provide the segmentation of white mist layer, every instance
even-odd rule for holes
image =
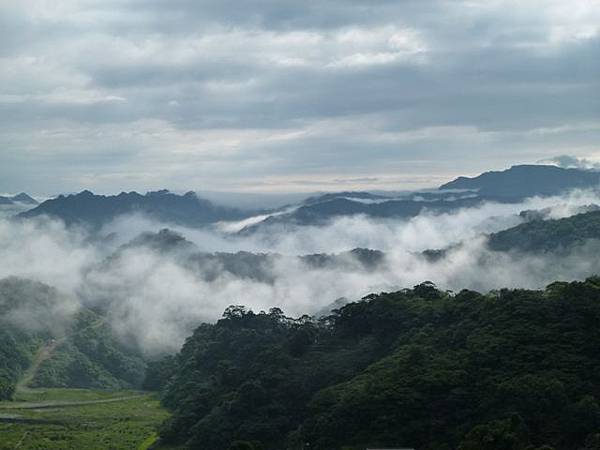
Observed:
[[[121,337],[137,344],[149,354],[177,350],[185,338],[200,322],[216,320],[231,303],[245,305],[257,311],[277,306],[289,315],[315,313],[343,296],[352,301],[373,292],[398,290],[430,279],[442,289],[459,290],[465,288],[483,291],[505,287],[540,288],[557,279],[567,280],[584,278],[599,271],[598,246],[593,243],[561,258],[494,253],[487,249],[485,234],[514,226],[521,222],[518,213],[523,210],[551,208],[550,217],[557,218],[573,215],[582,206],[600,203],[597,192],[579,191],[563,197],[533,198],[517,204],[486,203],[476,208],[467,208],[439,215],[427,212],[409,220],[375,220],[359,216],[341,218],[323,227],[303,227],[279,232],[273,229],[247,237],[233,236],[214,230],[197,230],[170,226],[197,245],[201,251],[236,252],[240,250],[297,255],[317,253],[339,253],[359,247],[382,250],[386,255],[386,262],[376,271],[349,269],[347,264],[316,269],[290,257],[272,258],[270,269],[272,282],[237,277],[217,267],[217,276],[209,281],[185,262],[185,258],[178,253],[160,254],[147,248],[133,247],[119,250],[118,256],[111,256],[118,246],[146,231],[155,232],[167,226],[139,216],[121,217],[103,231],[117,233],[117,240],[111,243],[91,240],[84,232],[65,228],[60,222],[50,220],[14,221],[0,220],[0,278],[15,276],[41,281],[58,289],[83,304],[100,306],[106,309],[113,328]],[[463,242],[434,263],[419,255],[422,250],[444,248]]]

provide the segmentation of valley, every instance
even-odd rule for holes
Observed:
[[[594,187],[595,173],[582,190],[577,172],[518,166],[429,191],[397,193],[342,192],[311,196],[297,204],[271,210],[236,210],[207,203],[193,193],[179,195],[163,191],[100,196],[88,192],[55,198],[0,222],[0,244],[4,261],[0,268],[0,449],[67,450],[91,449],[274,450],[394,448],[398,446],[426,450],[541,450],[596,450],[600,427],[597,344],[600,319],[600,258],[600,192]],[[524,172],[559,174],[558,189],[518,184]]]
[[[0,450],[600,450],[600,0],[323,0],[0,0]]]

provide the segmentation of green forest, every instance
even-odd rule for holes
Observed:
[[[127,348],[120,344],[113,336],[109,325],[105,322],[103,317],[91,310],[83,310],[78,312],[69,333],[62,343],[57,347],[52,356],[41,364],[31,383],[32,387],[62,387],[104,389],[123,389],[138,388],[144,378],[146,364],[136,351]]]
[[[37,364],[34,376],[26,383],[31,387],[114,389],[140,388],[145,376],[146,363],[137,350],[125,346],[114,336],[106,319],[100,312],[85,308],[69,311],[64,311],[68,300],[51,287],[37,282],[16,278],[0,279],[0,400],[13,398],[18,382],[30,366]]]
[[[490,249],[497,251],[506,251],[515,250],[532,253],[567,250],[575,246],[590,245],[590,240],[598,240],[600,236],[600,211],[593,211],[560,219],[550,220],[534,220],[491,235],[489,241]]]
[[[467,290],[459,292],[442,291],[430,282],[396,292],[373,294],[317,318],[306,315],[290,319],[280,308],[256,312],[242,306],[230,306],[216,323],[202,323],[187,340],[179,353],[149,362],[115,338],[101,312],[81,308],[65,319],[55,306],[66,300],[44,284],[18,279],[0,281],[0,305],[3,325],[0,329],[0,383],[2,399],[12,399],[33,365],[37,367],[27,385],[36,391],[19,390],[21,398],[43,394],[40,388],[77,388],[110,390],[117,396],[123,389],[138,388],[158,394],[168,414],[153,408],[154,417],[169,417],[163,422],[155,448],[223,450],[276,450],[283,449],[356,450],[368,448],[412,448],[421,450],[600,450],[600,276],[577,282],[555,282],[543,290],[503,289],[483,294]],[[135,414],[143,414],[144,402],[139,402]],[[103,415],[100,404],[93,414]],[[40,360],[46,348],[49,356]],[[140,427],[142,437],[149,431]]]
[[[57,291],[50,287],[40,283],[13,278],[0,280],[0,401],[13,397],[17,382],[25,370],[29,367],[38,348],[46,341],[53,339],[53,328],[57,330],[61,329],[62,321],[53,313],[54,307],[60,300]]]
[[[431,282],[398,292],[373,295],[345,306],[318,320],[310,317],[289,318],[279,309],[256,313],[241,306],[230,306],[218,322],[199,326],[178,355],[150,364],[145,387],[161,389],[163,404],[174,412],[161,431],[161,443],[191,449],[315,449],[414,448],[420,450],[517,450],[534,449],[584,450],[600,449],[600,278],[590,278],[583,282],[557,282],[540,291],[503,289],[485,294],[464,290],[458,293],[439,291]]]
[[[4,325],[0,329],[0,400],[11,399],[15,391],[16,384],[18,379],[30,363],[34,353],[39,344],[39,340],[30,334]]]

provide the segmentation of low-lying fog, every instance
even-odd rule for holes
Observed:
[[[533,198],[517,204],[486,203],[480,206],[437,215],[426,212],[410,220],[374,220],[361,216],[339,218],[326,226],[289,229],[268,229],[250,236],[241,236],[232,232],[240,228],[239,223],[220,224],[211,229],[192,229],[158,223],[141,216],[122,217],[103,229],[102,234],[111,238],[99,239],[80,229],[68,229],[57,220],[13,221],[0,217],[0,279],[13,276],[37,280],[57,288],[69,299],[80,304],[100,306],[106,310],[116,332],[150,354],[176,350],[190,331],[202,321],[217,319],[229,304],[243,304],[257,311],[279,306],[289,315],[311,314],[321,310],[340,298],[355,300],[369,293],[396,290],[430,280],[443,289],[458,290],[466,288],[484,291],[502,287],[540,288],[555,280],[581,279],[599,271],[598,248],[592,243],[561,257],[493,253],[487,249],[485,234],[511,227],[523,221],[518,214],[524,210],[551,208],[550,218],[559,218],[575,214],[581,206],[600,203],[599,193],[590,191],[578,191],[562,197]],[[288,257],[269,258],[269,281],[237,276],[218,267],[209,268],[218,275],[210,278],[203,276],[201,266],[190,266],[182,252],[163,252],[142,246],[120,247],[146,231],[156,232],[166,227],[178,232],[204,252],[247,252],[277,253]],[[341,253],[358,247],[380,250],[386,254],[385,262],[375,270],[367,270],[358,264],[344,264],[313,267],[292,256],[319,253]],[[436,262],[419,255],[423,250],[446,248],[461,243]]]

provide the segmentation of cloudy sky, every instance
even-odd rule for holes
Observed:
[[[600,153],[600,0],[450,0],[28,0],[0,0],[0,192],[26,191],[46,195],[89,188],[101,192],[156,188],[267,191],[282,192],[351,189],[404,189],[436,185],[452,177],[568,154],[594,161]]]

